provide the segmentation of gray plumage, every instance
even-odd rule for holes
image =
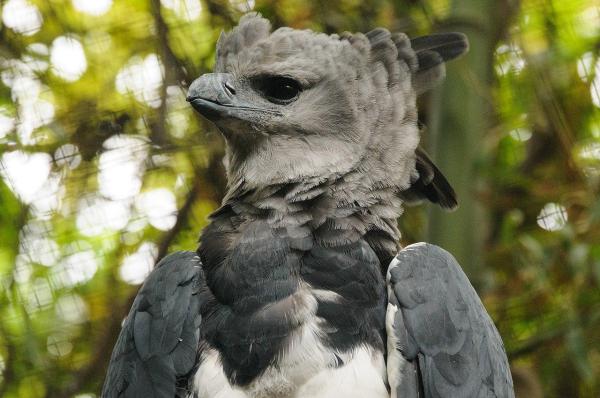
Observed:
[[[406,362],[394,369],[388,368],[388,374],[392,373],[390,384],[396,381],[403,381],[394,386],[397,397],[514,397],[513,385],[502,341],[494,325],[466,276],[452,255],[435,245],[421,243],[408,246],[401,251],[390,265],[387,276],[389,301],[387,330],[388,336],[388,356],[392,357],[399,353]]]
[[[103,396],[174,396],[254,398],[331,398],[336,396],[382,398],[391,396],[440,397],[512,396],[510,374],[499,336],[468,281],[448,254],[430,245],[405,249],[392,261],[400,249],[397,222],[405,202],[428,200],[450,210],[458,205],[452,186],[420,147],[416,97],[443,79],[445,62],[467,51],[467,41],[463,34],[447,33],[414,39],[379,28],[367,33],[332,35],[282,28],[272,32],[268,21],[256,14],[247,14],[233,31],[220,35],[214,73],[202,75],[189,87],[188,100],[199,113],[214,122],[226,140],[227,195],[201,235],[197,258],[187,252],[167,257],[145,282],[126,321],[111,360]],[[384,280],[390,264],[389,283]]]
[[[114,348],[102,393],[102,397],[164,397],[187,396],[187,380],[197,365],[197,347],[199,339],[201,289],[203,278],[198,256],[192,252],[177,252],[166,257],[160,262],[149,276],[137,295]]]

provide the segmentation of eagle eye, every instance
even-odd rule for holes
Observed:
[[[271,76],[260,78],[258,82],[258,88],[267,100],[276,104],[285,105],[294,102],[298,97],[301,90],[301,87],[299,83],[291,78],[279,76]]]

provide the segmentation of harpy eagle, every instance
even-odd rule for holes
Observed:
[[[463,34],[449,33],[411,39],[380,28],[367,33],[331,35],[287,28],[272,31],[269,22],[257,14],[247,14],[232,31],[218,40],[215,71],[201,76],[189,87],[188,102],[216,125],[227,141],[226,164],[229,188],[220,208],[211,215],[196,252],[176,252],[162,259],[140,289],[115,346],[103,390],[103,397],[291,398],[476,397],[514,397],[510,371],[501,338],[470,283],[452,256],[437,246],[422,243],[400,248],[397,221],[405,201],[427,199],[448,209],[456,206],[455,194],[445,178],[420,148],[416,96],[444,78],[444,62],[466,52],[467,41]]]

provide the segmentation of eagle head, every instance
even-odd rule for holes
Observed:
[[[416,96],[443,77],[443,61],[466,50],[466,39],[457,33],[451,38],[459,42],[451,56],[425,48],[414,49],[406,34],[392,34],[382,27],[367,33],[326,34],[282,27],[272,32],[269,21],[254,12],[244,16],[231,32],[221,34],[217,45],[215,70],[196,79],[190,86],[187,99],[197,111],[213,122],[223,134],[227,142],[226,164],[230,183],[240,183],[253,188],[314,178],[326,180],[360,170],[373,184],[385,183],[400,190],[408,188],[416,173],[416,153],[419,140],[416,103]]]

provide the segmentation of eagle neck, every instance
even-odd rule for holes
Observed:
[[[231,206],[237,215],[248,220],[259,219],[268,219],[274,228],[301,228],[310,230],[316,244],[334,245],[363,239],[374,249],[385,269],[399,248],[400,232],[397,226],[397,220],[403,210],[398,187],[386,182],[385,178],[377,179],[377,174],[360,168],[354,168],[344,173],[333,173],[328,176],[308,177],[298,181],[290,181],[268,185],[258,188],[248,188],[242,180],[235,186],[231,187],[224,201],[224,206]],[[340,232],[335,235],[332,231]]]

